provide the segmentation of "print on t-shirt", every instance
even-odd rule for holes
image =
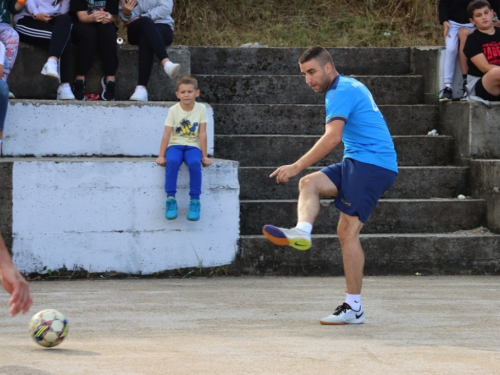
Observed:
[[[175,129],[175,132],[183,137],[196,137],[197,135],[197,131],[199,124],[198,122],[191,124],[190,120],[185,118],[180,123]]]
[[[104,10],[106,6],[106,0],[96,1],[98,0],[87,0],[88,10],[88,14],[91,14],[98,11]]]
[[[487,60],[489,64],[494,65],[500,65],[500,43],[495,41],[489,43],[483,44],[483,53]]]

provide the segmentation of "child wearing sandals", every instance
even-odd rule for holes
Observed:
[[[72,19],[67,13],[69,9],[69,0],[28,0],[25,7],[18,14],[14,16],[15,29],[19,34],[21,41],[29,44],[49,47],[49,56],[41,72],[44,75],[58,79],[60,83],[57,92],[57,99],[62,100],[75,99],[69,84],[70,80],[70,68],[71,60],[70,40],[72,25]]]
[[[161,166],[166,166],[166,174],[165,189],[167,196],[165,216],[167,220],[177,219],[177,202],[175,197],[177,186],[177,179],[180,166],[184,162],[188,165],[190,177],[190,203],[187,219],[191,221],[198,221],[200,217],[200,200],[202,177],[201,165],[208,167],[212,162],[207,156],[207,138],[206,125],[207,121],[206,108],[203,104],[197,103],[196,99],[200,94],[197,81],[193,76],[182,76],[177,81],[176,95],[180,102],[171,107],[165,121],[165,128],[161,143],[160,150],[156,163]]]
[[[173,29],[174,21],[171,16],[173,8],[173,0],[121,0],[120,7],[120,16],[127,28],[127,32],[128,42],[133,45],[139,45],[139,75],[138,84],[130,100],[139,101],[148,101],[147,85],[151,74],[154,54],[160,61],[166,74],[171,78],[175,78],[179,73],[180,69],[180,65],[170,61],[166,48],[173,43]]]

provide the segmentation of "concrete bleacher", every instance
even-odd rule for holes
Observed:
[[[187,169],[182,169],[179,184],[180,218],[170,223],[164,219],[163,169],[154,164],[167,111],[174,101],[173,84],[155,63],[149,103],[113,102],[55,102],[55,82],[38,74],[44,60],[38,49],[22,45],[19,62],[33,54],[33,66],[16,64],[9,86],[19,99],[11,101],[5,133],[4,158],[0,158],[0,226],[13,250],[15,260],[23,272],[44,272],[61,268],[99,272],[114,271],[135,274],[148,274],[179,268],[230,265],[240,272],[277,274],[299,272],[342,274],[342,263],[334,231],[338,214],[327,199],[321,202],[324,207],[313,237],[314,245],[309,252],[290,252],[269,243],[260,233],[262,224],[294,225],[298,178],[283,187],[267,178],[274,167],[296,160],[323,132],[322,98],[304,84],[296,63],[302,48],[256,48],[172,47],[171,59],[182,64],[184,73],[192,73],[200,80],[201,100],[209,110],[209,149],[218,159],[204,173],[201,222],[191,223],[184,219],[187,200]],[[500,168],[494,141],[498,140],[495,114],[498,108],[458,102],[438,105],[437,97],[440,86],[440,47],[418,48],[357,49],[337,48],[330,50],[341,72],[356,76],[369,87],[388,122],[398,152],[401,172],[394,187],[384,196],[361,238],[367,257],[367,272],[371,274],[405,273],[426,270],[437,273],[500,272],[500,235],[474,232],[479,225],[500,234]],[[135,47],[121,46],[117,98],[126,100],[136,83]],[[89,92],[99,92],[99,75],[97,63],[89,77]],[[42,80],[53,88],[25,89],[29,82]],[[314,167],[341,159],[338,149]],[[432,128],[440,131],[437,137],[426,136]],[[469,199],[457,200],[457,194],[466,194]]]
[[[211,166],[203,169],[201,221],[191,222],[186,219],[189,197],[189,173],[185,164],[181,167],[178,184],[179,219],[172,221],[165,220],[164,168],[155,164],[164,127],[164,121],[170,107],[176,103],[174,82],[165,75],[159,64],[155,64],[149,90],[151,102],[143,103],[126,101],[104,102],[54,101],[57,82],[41,75],[37,68],[43,66],[44,50],[22,44],[9,84],[18,99],[10,101],[4,134],[3,156],[0,160],[0,227],[12,252],[16,264],[23,273],[44,273],[57,270],[143,274],[193,267],[214,267],[231,263],[235,256],[239,234],[239,201],[238,162],[216,158]],[[137,70],[137,48],[121,45],[117,99],[127,99],[136,84]],[[190,73],[189,51],[185,46],[168,49],[172,60],[182,63],[182,73]],[[206,102],[208,119],[207,130],[209,155],[214,156],[214,133],[213,110]],[[88,92],[100,92],[98,64],[88,76]]]

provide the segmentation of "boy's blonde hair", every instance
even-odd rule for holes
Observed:
[[[178,78],[176,84],[176,90],[178,91],[180,85],[183,84],[192,84],[197,91],[198,89],[198,84],[197,80],[194,76],[190,75],[185,75]]]

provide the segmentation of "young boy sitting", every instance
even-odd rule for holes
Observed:
[[[183,162],[188,165],[190,177],[190,202],[187,220],[196,221],[200,218],[200,200],[202,178],[201,165],[208,166],[213,162],[207,156],[207,136],[206,127],[207,119],[205,106],[195,101],[200,94],[197,81],[193,76],[182,76],[177,81],[175,93],[180,102],[171,107],[165,121],[165,128],[161,143],[159,155],[156,161],[157,165],[166,166],[166,176],[165,189],[167,196],[165,216],[167,220],[177,219],[177,202],[175,197],[177,185],[178,170]]]
[[[488,101],[500,101],[500,29],[493,26],[493,19],[494,15],[491,7],[488,1],[482,0],[475,0],[469,4],[467,9],[471,21],[477,29],[468,37],[464,48],[464,52],[468,59],[468,69],[467,89],[470,100],[477,100],[489,105]]]

